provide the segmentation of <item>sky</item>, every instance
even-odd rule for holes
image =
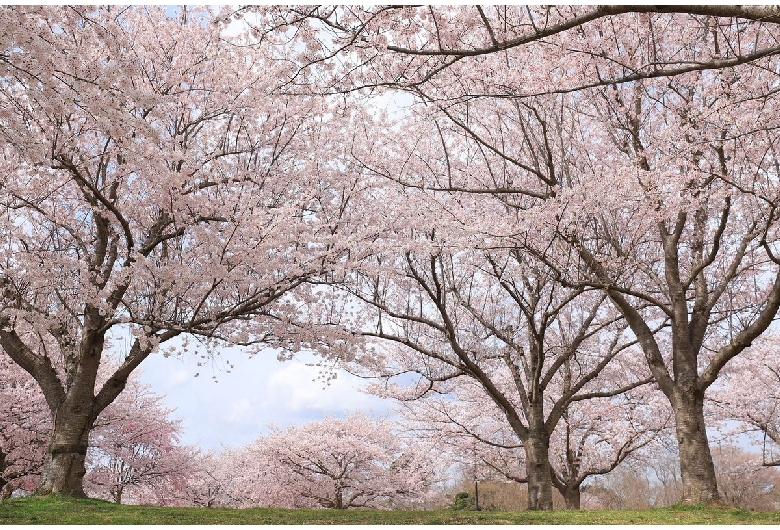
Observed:
[[[366,381],[342,371],[337,372],[337,377],[328,384],[323,383],[321,368],[309,365],[316,362],[314,355],[288,361],[278,361],[275,352],[270,350],[250,357],[239,349],[226,348],[219,351],[214,362],[198,366],[197,359],[192,356],[181,358],[153,354],[141,364],[140,381],[150,384],[155,394],[163,396],[168,407],[176,409],[171,417],[181,420],[183,429],[181,443],[219,451],[224,446],[239,447],[248,444],[267,432],[270,425],[281,427],[293,426],[330,417],[344,417],[351,412],[360,410],[372,415],[388,414],[393,405],[388,401],[359,391]],[[228,374],[228,362],[234,366]]]

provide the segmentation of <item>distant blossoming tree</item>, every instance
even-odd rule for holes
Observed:
[[[50,423],[48,409],[41,393],[32,377],[15,364],[5,355],[0,352],[0,499],[7,498],[17,489],[33,491],[39,482],[42,465],[49,437]]]
[[[396,506],[412,506],[423,502],[426,496],[432,493],[432,485],[440,480],[440,463],[418,443],[402,440],[389,421],[376,421],[362,414],[352,414],[343,419],[332,418],[284,429],[275,429],[246,448],[233,454],[233,458],[243,463],[234,467],[238,474],[230,494],[244,506],[317,507],[339,509],[359,507],[386,508]]]
[[[98,416],[92,432],[86,462],[85,488],[90,495],[120,503],[129,501],[133,503],[154,503],[156,499],[155,490],[180,490],[195,464],[196,449],[180,444],[181,422],[170,418],[173,410],[165,407],[162,396],[155,395],[149,386],[131,378],[122,394]]]

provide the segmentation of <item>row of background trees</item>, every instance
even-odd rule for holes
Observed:
[[[394,421],[371,418],[359,413],[283,429],[275,428],[245,447],[229,447],[207,452],[181,443],[182,425],[163,404],[164,398],[132,378],[125,392],[97,419],[86,460],[85,491],[91,496],[118,503],[210,507],[315,507],[341,509],[359,507],[388,508],[525,509],[530,491],[523,470],[523,448],[508,445],[514,437],[498,418],[488,417],[484,395],[479,403],[472,384],[452,402],[406,403],[404,414]],[[593,420],[574,447],[584,481],[576,483],[576,497],[571,489],[557,488],[553,493],[554,507],[623,509],[666,506],[680,501],[682,487],[672,433],[668,427],[643,444],[626,445],[622,454],[605,453],[621,463],[606,473],[596,470],[606,455],[585,440],[590,437],[609,444],[612,432],[599,431]],[[0,498],[30,493],[38,487],[51,426],[42,395],[29,376],[1,355],[3,409],[0,421]],[[736,438],[748,425],[735,429],[733,422],[722,425],[714,454],[721,495],[728,504],[751,509],[777,509],[780,475],[773,467],[762,466],[760,453],[744,451],[744,439]],[[551,449],[552,467],[560,476],[573,452],[571,430],[567,428],[565,440],[554,437]],[[465,418],[481,406],[482,421]],[[715,425],[724,416],[714,409],[710,418]],[[495,443],[503,429],[505,444]]]
[[[771,7],[595,7],[349,8],[321,7],[208,9],[3,8],[0,26],[2,174],[0,347],[35,380],[53,421],[38,492],[82,495],[90,436],[144,359],[179,339],[244,346],[251,354],[273,345],[292,353],[312,349],[341,366],[378,380],[373,392],[409,401],[414,419],[458,427],[434,430],[446,443],[463,433],[487,446],[516,453],[497,470],[528,483],[528,508],[551,509],[555,488],[575,507],[585,478],[608,472],[674,426],[684,503],[716,503],[721,500],[707,434],[705,403],[776,438],[772,421],[774,342],[768,332],[780,305],[780,262],[778,244],[778,11]],[[111,334],[121,330],[134,338],[113,366],[107,363]],[[402,93],[409,106],[385,113],[379,105]],[[745,387],[757,380],[769,382],[766,396]]]

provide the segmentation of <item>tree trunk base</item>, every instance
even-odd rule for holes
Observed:
[[[83,488],[83,479],[85,472],[86,443],[83,448],[79,447],[71,451],[60,451],[52,450],[45,467],[41,483],[35,493],[38,496],[63,495],[76,498],[87,498]]]
[[[706,431],[706,426],[703,413],[703,392],[697,393],[693,392],[685,393],[681,392],[675,401],[676,432],[678,443],[680,463],[680,473],[683,486],[681,505],[696,506],[719,507],[723,505],[718,489],[714,466]]]

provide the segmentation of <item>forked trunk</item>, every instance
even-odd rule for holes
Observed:
[[[676,431],[679,449],[681,478],[683,485],[682,503],[689,505],[718,505],[721,500],[718,491],[714,465],[707,436],[703,411],[703,393],[697,392],[677,392],[674,407],[676,423]]]
[[[566,509],[579,510],[581,507],[581,492],[579,486],[571,488],[567,488],[563,493]]]
[[[580,487],[582,480],[578,478],[580,471],[580,459],[572,445],[570,425],[567,417],[566,426],[566,467],[560,475],[554,472],[551,475],[553,485],[562,496],[564,498],[566,509],[570,509],[579,510],[581,496]]]

